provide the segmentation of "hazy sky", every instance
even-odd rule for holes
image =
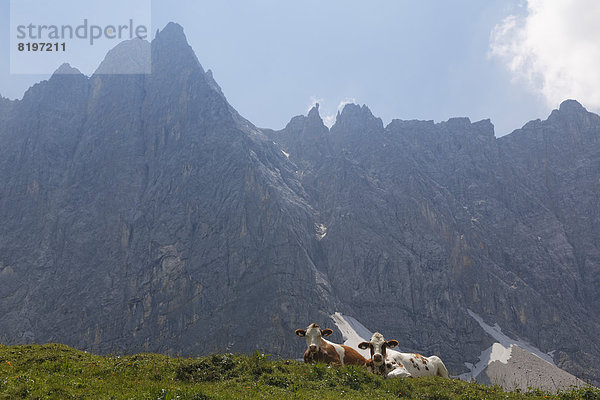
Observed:
[[[468,116],[473,121],[490,117],[499,137],[535,118],[544,118],[565,98],[575,98],[591,111],[600,111],[600,0],[475,0],[431,1],[375,0],[371,1],[337,0],[284,1],[280,0],[177,0],[171,1],[153,0],[152,5],[152,32],[172,21],[181,24],[203,67],[212,70],[229,101],[239,112],[259,127],[282,128],[295,115],[304,114],[314,102],[319,101],[322,117],[331,125],[339,107],[346,102],[365,104],[387,124],[394,118],[442,121],[455,116]],[[49,75],[11,75],[9,67],[9,0],[0,0],[0,53],[0,94],[11,99],[22,97],[24,90]],[[88,75],[94,67],[73,64]],[[127,11],[108,9],[106,15]],[[69,8],[56,11],[69,16]],[[100,60],[89,59],[95,66]]]

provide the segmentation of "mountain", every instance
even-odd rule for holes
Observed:
[[[300,347],[289,333],[290,328],[323,314],[327,307],[313,260],[317,251],[312,210],[287,158],[258,130],[230,107],[211,75],[205,72],[187,43],[181,26],[169,23],[152,42],[152,75],[55,74],[48,80],[32,87],[15,106],[14,116],[3,120],[0,136],[0,188],[0,249],[0,340],[5,343],[30,342],[62,342],[93,351],[152,351],[198,355],[227,348],[246,352],[258,348],[284,353],[290,344]],[[124,43],[117,52],[109,52],[100,69],[111,69],[124,53]],[[268,334],[256,335],[260,328],[269,326]]]
[[[441,355],[453,375],[464,373],[495,340],[471,314],[552,355],[555,363],[575,375],[600,383],[600,299],[598,292],[600,213],[600,119],[572,100],[565,102],[544,121],[533,121],[508,136],[495,139],[492,122],[455,118],[441,123],[395,120],[386,126],[366,106],[346,105],[330,130],[323,124],[317,105],[305,116],[295,116],[283,130],[258,129],[227,102],[211,71],[204,70],[188,43],[181,26],[170,23],[149,43],[137,40],[123,42],[110,52],[91,78],[64,64],[49,80],[32,86],[20,101],[0,101],[0,343],[60,342],[95,352],[147,351],[189,355],[226,351],[250,352],[256,349],[281,356],[301,357],[304,345],[292,332],[313,322],[331,326],[336,311],[400,341],[402,350]],[[119,65],[137,67],[149,48],[152,74],[111,75]]]
[[[349,105],[339,114],[327,137],[331,147],[330,154],[314,164],[289,139],[290,125],[280,132],[267,132],[299,166],[309,163],[309,168],[299,170],[301,181],[324,227],[325,267],[336,297],[344,304],[343,312],[356,317],[364,324],[399,340],[405,350],[440,354],[454,374],[468,372],[464,362],[476,364],[479,354],[495,341],[468,315],[471,310],[511,335],[554,355],[555,363],[575,375],[597,380],[600,372],[595,366],[599,356],[600,308],[598,304],[598,248],[600,160],[600,120],[575,101],[566,101],[545,121],[535,121],[505,137],[496,139],[489,119],[473,123],[468,118],[454,118],[445,122],[393,120],[386,128],[365,106]],[[313,155],[323,147],[314,145]]]

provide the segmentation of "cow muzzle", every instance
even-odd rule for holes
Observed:
[[[374,354],[373,357],[373,361],[377,363],[381,363],[383,360],[383,358],[381,354]]]
[[[317,346],[315,345],[311,345],[309,346],[309,350],[311,353],[315,353],[317,350]]]

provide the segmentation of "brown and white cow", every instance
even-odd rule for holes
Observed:
[[[304,354],[304,363],[310,363],[317,362],[330,363],[339,366],[351,364],[358,365],[366,365],[366,359],[354,349],[348,346],[336,344],[323,339],[334,332],[330,329],[322,329],[315,323],[311,323],[306,330],[296,329],[295,334],[306,339],[307,349]]]
[[[440,358],[436,356],[425,357],[419,354],[413,353],[401,353],[393,350],[389,352],[386,350],[396,347],[399,341],[393,340],[386,341],[382,334],[375,332],[369,342],[362,342],[357,346],[361,349],[370,349],[371,357],[367,364],[368,369],[377,374],[381,374],[385,377],[410,377],[433,376],[449,377],[447,369]]]

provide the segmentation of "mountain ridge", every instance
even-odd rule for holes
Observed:
[[[350,264],[362,259],[379,258],[397,243],[396,253],[409,260],[423,226],[428,227],[422,240],[435,246],[429,250],[423,249],[430,261],[448,259],[452,273],[434,279],[436,287],[446,279],[453,290],[443,292],[445,296],[462,305],[452,312],[458,315],[474,307],[480,315],[497,317],[499,312],[505,313],[500,325],[518,337],[533,338],[538,347],[550,350],[560,342],[566,345],[572,332],[562,332],[556,321],[575,327],[582,341],[587,341],[598,328],[598,322],[588,316],[597,302],[596,262],[593,255],[597,253],[596,241],[583,238],[596,232],[598,209],[590,196],[596,185],[597,173],[591,166],[584,168],[588,189],[581,188],[582,196],[586,195],[587,213],[572,219],[590,218],[585,229],[577,232],[591,260],[583,261],[587,268],[576,267],[577,259],[569,234],[562,227],[566,221],[548,200],[557,193],[548,192],[548,181],[531,181],[531,168],[558,163],[564,169],[583,156],[587,166],[597,160],[600,125],[594,123],[598,118],[574,101],[567,101],[546,120],[527,124],[523,129],[534,129],[534,136],[517,130],[511,135],[495,138],[491,121],[485,120],[472,123],[466,118],[455,118],[441,123],[395,120],[386,126],[380,140],[358,141],[352,149],[345,142],[338,145],[339,156],[327,158],[329,165],[303,171],[303,185],[309,187],[318,181],[318,200],[324,198],[328,187],[335,187],[333,193],[346,187],[359,198],[346,197],[345,203],[339,198],[318,208],[329,210],[342,206],[353,219],[338,229],[327,223],[327,241],[344,231],[351,232],[339,240],[350,243],[358,237],[377,237],[345,261]],[[546,157],[527,168],[520,166],[522,162],[546,154],[547,150],[526,138],[537,136],[540,130],[558,140],[552,160]],[[416,293],[412,290],[399,298],[413,299],[401,320],[420,313],[414,299]],[[564,352],[555,351],[558,363],[576,374],[580,373]],[[588,150],[581,147],[561,153],[559,149],[573,147],[572,137],[584,140]],[[414,237],[402,237],[402,232],[388,223],[398,220]],[[410,286],[424,287],[427,277],[416,271],[419,282],[409,279]],[[415,275],[415,270],[399,261],[399,274]],[[558,311],[568,296],[568,304],[577,304],[578,311]],[[536,321],[544,328],[532,326],[528,321],[529,315],[535,319],[542,316],[549,322]],[[423,350],[423,340],[412,339],[411,349]],[[571,121],[573,110],[576,118],[585,122],[572,126],[562,120]],[[569,174],[556,182],[577,182],[577,177]],[[377,235],[397,231],[397,236],[391,241]],[[592,339],[583,347],[594,352],[597,347]],[[345,282],[345,287],[359,285],[354,278]],[[294,148],[284,147],[292,160],[295,155]],[[541,245],[547,240],[558,247],[551,249]],[[553,314],[544,316],[548,304],[552,304]],[[590,360],[591,354],[584,351],[578,357]],[[565,291],[558,300],[556,292],[561,285]],[[380,316],[399,314],[391,308]],[[354,175],[336,186],[341,176]],[[533,262],[523,257],[528,253],[538,260]],[[278,132],[271,132],[271,137],[277,142]],[[385,292],[384,283],[378,282],[379,290]],[[443,354],[452,350],[434,347]],[[365,215],[357,226],[357,215]],[[456,331],[450,324],[442,329]],[[376,322],[372,319],[364,321],[371,326]],[[390,264],[389,256],[384,256],[384,263]],[[368,225],[378,229],[363,231]],[[460,339],[455,338],[446,340],[449,344]],[[444,271],[442,264],[433,270]],[[481,292],[484,282],[488,293]],[[413,222],[420,214],[422,222]],[[474,338],[465,337],[459,340],[469,341]],[[577,135],[582,126],[585,133]],[[573,298],[567,293],[578,293]],[[548,267],[552,272],[546,277]]]
[[[467,311],[499,323],[504,331],[528,340],[545,352],[554,351],[556,364],[577,375],[584,366],[593,380],[600,380],[600,350],[592,334],[600,328],[598,287],[600,229],[597,193],[600,120],[574,101],[567,101],[545,121],[531,122],[509,135],[495,139],[492,122],[455,118],[443,122],[394,120],[385,126],[366,106],[346,105],[330,130],[324,125],[317,105],[304,116],[295,116],[283,130],[259,129],[241,116],[227,101],[210,70],[205,71],[188,44],[181,26],[169,23],[151,43],[152,74],[114,75],[57,74],[29,89],[19,102],[0,102],[0,220],[0,324],[8,328],[0,334],[3,343],[63,341],[72,346],[99,352],[124,350],[190,354],[257,349],[284,356],[301,355],[302,348],[292,331],[311,322],[326,323],[338,311],[400,340],[404,349],[439,354],[454,374],[463,373],[493,341]]]

